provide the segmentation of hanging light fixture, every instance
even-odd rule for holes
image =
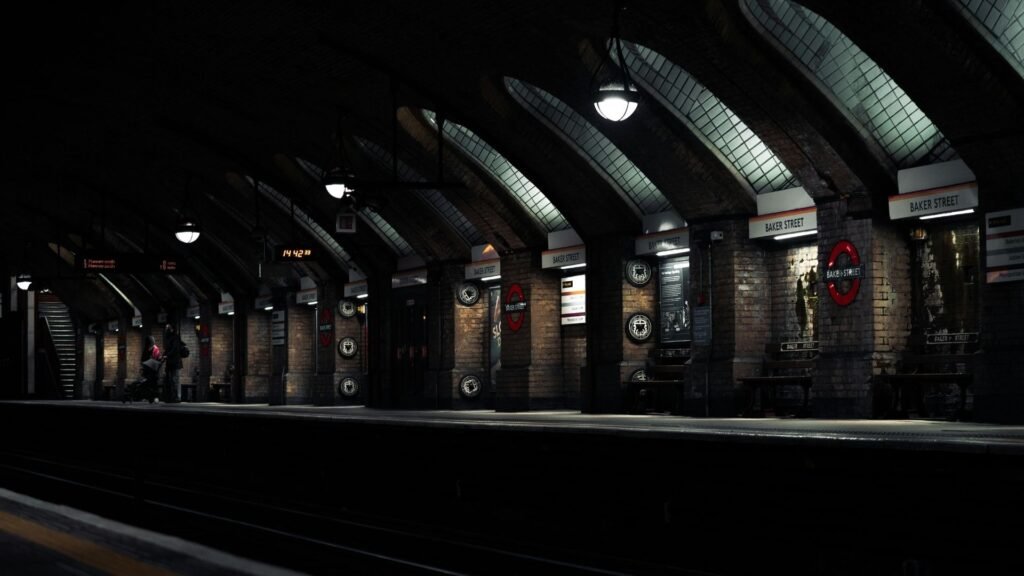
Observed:
[[[355,177],[353,173],[345,169],[337,168],[332,170],[324,177],[323,184],[327,191],[333,198],[340,199],[346,198],[356,191],[354,183]]]
[[[31,290],[32,282],[32,278],[30,274],[27,273],[17,274],[16,280],[16,284],[18,289],[25,291]]]
[[[607,77],[593,92],[595,109],[601,117],[611,121],[619,122],[628,119],[635,111],[639,101],[639,94],[629,74],[627,65],[624,58],[619,35],[619,13],[625,9],[617,1],[613,17],[613,25],[611,35],[607,42],[600,64],[595,72],[591,82],[592,88],[602,76],[601,71],[607,68]],[[614,49],[619,64],[613,63],[610,54]]]
[[[181,243],[190,244],[194,242],[200,237],[201,231],[200,225],[196,222],[190,219],[182,218],[176,227],[175,232],[175,236]]]

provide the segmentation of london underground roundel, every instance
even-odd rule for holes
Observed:
[[[514,283],[510,285],[506,296],[504,308],[506,321],[509,328],[512,332],[517,332],[523,325],[526,315],[526,310],[527,304],[524,292],[520,284]]]
[[[849,240],[840,240],[832,249],[829,255],[825,277],[829,293],[834,302],[840,306],[847,306],[854,301],[859,291],[861,279],[865,277],[865,268],[854,245]]]

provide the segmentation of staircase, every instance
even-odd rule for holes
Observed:
[[[53,342],[57,352],[59,367],[59,388],[63,399],[73,399],[75,395],[75,384],[77,373],[77,339],[73,321],[66,306],[55,296],[41,293],[37,302],[38,314],[46,318],[50,327]]]

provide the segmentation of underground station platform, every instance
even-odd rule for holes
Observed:
[[[160,540],[183,541],[195,559],[156,564],[170,573],[447,574],[937,574],[1020,573],[1024,565],[1016,553],[1018,533],[1012,526],[1024,505],[1024,426],[929,420],[826,420],[783,418],[698,418],[661,415],[592,415],[573,412],[405,411],[344,407],[193,404],[134,404],[87,401],[11,401],[0,403],[0,427],[7,439],[0,462],[0,486],[25,496],[3,495],[3,556],[26,566],[18,574],[123,573],[91,566],[60,571],[76,559],[52,544],[35,557],[9,550],[24,550],[23,531],[55,514],[50,507],[39,511],[23,503],[33,498],[158,534]],[[142,552],[128,554],[120,536],[86,536],[130,563],[184,552],[149,553],[152,537]],[[60,520],[46,530],[77,532],[73,520]]]

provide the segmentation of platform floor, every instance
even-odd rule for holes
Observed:
[[[8,401],[4,403],[48,404],[117,410],[143,410],[216,414],[229,414],[235,417],[302,419],[333,419],[400,426],[476,428],[545,431],[575,431],[583,433],[623,436],[670,437],[716,441],[817,445],[839,444],[892,449],[923,450],[1024,455],[1024,425],[1007,425],[941,420],[845,420],[802,418],[701,418],[656,414],[634,415],[583,414],[577,411],[498,412],[491,410],[464,411],[444,410],[385,410],[354,406],[333,406],[199,403],[153,404],[82,400],[78,401]]]
[[[130,526],[65,506],[56,505],[0,488],[0,573],[11,576],[92,575],[134,576],[207,575],[238,575],[291,576],[299,573],[231,555],[178,538]]]

